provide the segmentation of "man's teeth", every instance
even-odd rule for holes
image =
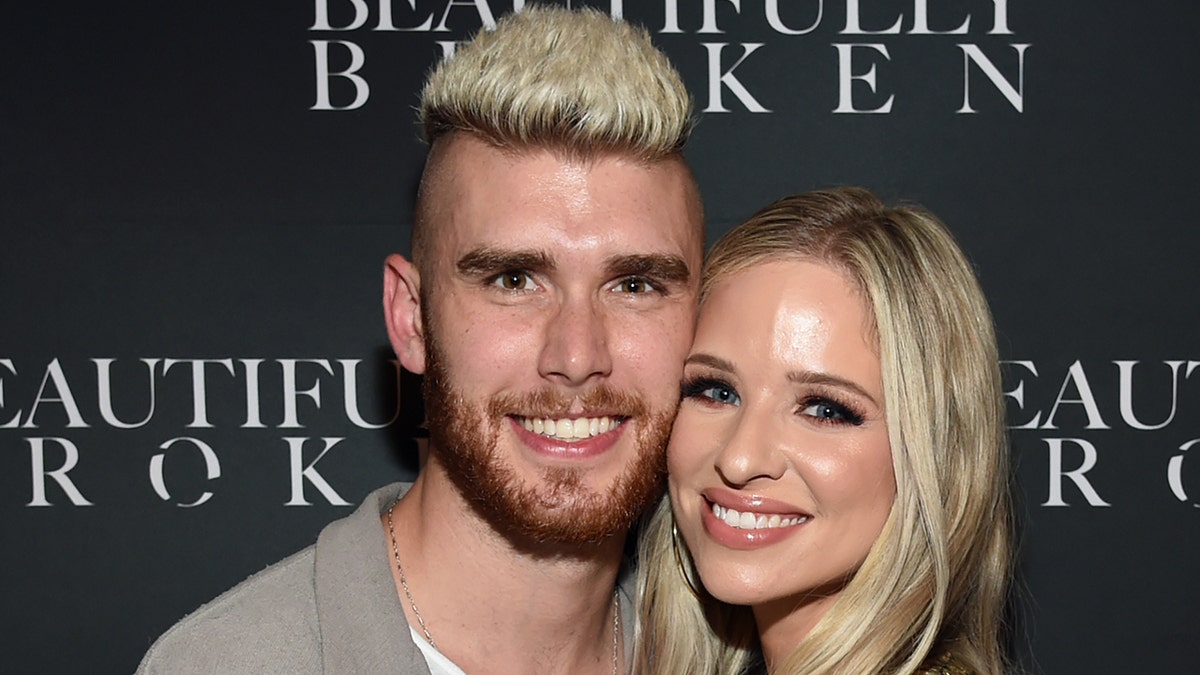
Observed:
[[[750,512],[741,512],[712,503],[712,513],[727,525],[734,528],[743,529],[764,529],[790,527],[808,521],[808,516],[793,516],[787,517],[776,514],[757,514]]]
[[[612,419],[606,416],[598,418],[555,419],[545,418],[522,418],[522,424],[526,430],[554,439],[569,441],[584,439],[604,433],[619,426],[621,422],[619,419]]]

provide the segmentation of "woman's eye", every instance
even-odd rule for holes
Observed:
[[[740,399],[735,391],[730,388],[721,386],[713,386],[702,391],[701,395],[714,401],[721,403],[733,405],[740,403]]]
[[[862,423],[862,418],[845,406],[828,400],[816,400],[808,403],[802,408],[801,413],[815,418],[820,421],[834,423],[847,423],[857,425]]]
[[[656,290],[653,284],[647,279],[640,277],[628,277],[618,282],[615,290],[622,293],[637,294],[647,293]]]
[[[708,378],[684,382],[681,389],[682,397],[686,399],[693,399],[702,402],[709,402],[722,405],[740,405],[740,397],[734,388],[727,384]]]
[[[537,287],[530,275],[528,273],[516,271],[503,272],[494,279],[493,284],[505,290],[516,291],[524,291],[533,290]]]

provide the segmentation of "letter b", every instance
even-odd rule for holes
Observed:
[[[370,89],[366,80],[356,73],[363,67],[365,59],[363,49],[353,42],[337,40],[312,40],[315,58],[316,101],[310,110],[350,110],[362,107],[369,98]],[[354,86],[355,98],[349,105],[337,106],[332,104],[330,94],[330,82],[332,77],[344,77]],[[349,52],[351,57],[351,63],[345,70],[338,72],[329,72],[329,48],[331,44],[343,45]]]

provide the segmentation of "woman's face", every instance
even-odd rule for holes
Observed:
[[[845,583],[863,561],[889,515],[895,491],[879,359],[867,332],[868,316],[859,292],[841,272],[819,262],[783,259],[758,264],[717,284],[701,309],[697,334],[685,367],[682,402],[668,450],[671,495],[679,527],[689,547],[705,587],[715,597],[728,603],[753,606],[761,631],[778,622],[799,640],[819,620]]]

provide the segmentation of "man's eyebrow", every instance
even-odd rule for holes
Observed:
[[[456,264],[457,269],[460,274],[471,276],[501,272],[508,270],[522,270],[543,272],[552,270],[556,267],[550,255],[543,251],[533,250],[508,250],[489,247],[481,247],[472,250],[461,257]]]
[[[669,254],[632,254],[611,257],[605,262],[611,276],[642,276],[663,281],[685,283],[690,280],[692,275],[689,267],[682,257]]]

